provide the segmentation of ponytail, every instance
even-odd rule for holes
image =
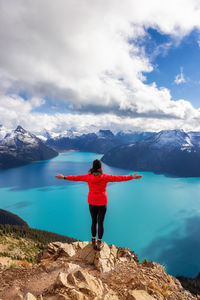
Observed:
[[[88,173],[91,174],[93,174],[95,172],[99,172],[100,174],[104,174],[104,173],[102,168],[96,169],[93,168],[89,169]]]

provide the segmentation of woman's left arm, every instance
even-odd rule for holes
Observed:
[[[134,173],[133,175],[123,176],[110,175],[106,174],[105,179],[108,182],[117,182],[126,181],[134,179],[138,179],[142,178],[142,175],[136,175],[139,173]]]
[[[72,176],[74,175],[65,176],[61,174],[58,174],[54,176],[58,179],[63,179],[73,181],[83,181],[87,182],[88,178],[88,174],[80,175]]]

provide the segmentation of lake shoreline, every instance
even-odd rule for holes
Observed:
[[[73,152],[79,151],[81,150],[77,150],[72,149],[68,150],[64,150],[57,152],[60,153]]]

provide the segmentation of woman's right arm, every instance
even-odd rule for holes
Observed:
[[[75,175],[73,175],[65,176],[61,174],[58,174],[54,176],[58,179],[63,179],[73,181],[83,181],[87,182],[88,178],[88,174],[80,175],[73,176]]]
[[[64,175],[60,174],[56,174],[55,176],[54,174],[55,178],[60,179],[64,179]]]

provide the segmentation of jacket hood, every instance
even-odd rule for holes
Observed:
[[[95,172],[91,174],[90,175],[90,181],[94,182],[98,182],[102,180],[103,176],[100,172]]]
[[[92,174],[95,176],[97,176],[101,174],[100,172],[93,172]]]

